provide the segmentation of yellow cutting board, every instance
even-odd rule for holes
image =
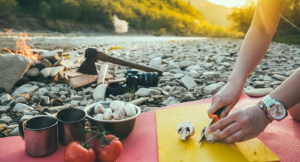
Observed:
[[[260,141],[256,138],[243,142],[233,144],[229,144],[218,142],[214,144],[208,144],[205,139],[202,143],[198,143],[201,136],[201,131],[203,127],[207,126],[210,120],[207,115],[207,110],[211,104],[202,104],[200,105],[195,105],[169,109],[161,110],[156,111],[156,119],[157,131],[158,145],[159,161],[162,162],[233,162],[256,161],[279,161],[279,158]],[[180,141],[180,134],[177,133],[177,125],[183,121],[189,121],[193,123],[195,127],[195,135],[191,137],[186,141]]]

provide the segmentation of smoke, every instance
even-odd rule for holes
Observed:
[[[128,25],[129,23],[124,20],[119,19],[115,14],[113,17],[113,22],[116,34],[117,33],[127,33],[128,31],[129,26]]]

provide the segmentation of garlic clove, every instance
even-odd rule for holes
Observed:
[[[110,108],[105,108],[103,114],[103,120],[111,120],[113,116],[112,111]]]
[[[115,111],[113,114],[114,119],[119,120],[126,118],[125,117],[125,111],[122,109],[118,109],[120,110]]]
[[[125,109],[124,107],[125,112],[128,117],[134,117],[132,116],[136,115],[136,113],[137,113],[134,105],[129,103],[127,105],[126,103]]]
[[[112,111],[116,111],[120,109],[124,109],[125,105],[124,102],[120,101],[112,101],[110,104],[110,109],[111,107]]]
[[[96,114],[104,113],[103,112],[104,106],[103,105],[99,103],[100,104],[95,105],[94,112]]]
[[[104,115],[102,114],[96,114],[94,117],[94,119],[99,120],[103,120]]]
[[[182,122],[178,124],[177,129],[177,134],[178,132],[181,136],[181,140],[184,141],[189,137],[194,135],[195,133],[195,129],[192,123],[190,122]]]

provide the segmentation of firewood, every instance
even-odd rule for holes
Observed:
[[[56,62],[61,59],[62,53],[63,50],[59,49],[61,50],[54,50],[49,52],[43,53],[42,58],[42,59],[46,59],[50,61],[52,64]]]
[[[82,76],[74,77],[69,79],[69,83],[72,88],[76,88],[84,86],[92,83],[97,81],[97,75],[80,75]]]
[[[105,64],[102,64],[98,77],[97,85],[98,84],[104,84],[105,79],[108,67],[108,63],[103,63]]]

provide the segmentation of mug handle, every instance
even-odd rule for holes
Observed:
[[[24,123],[26,125],[25,121],[26,122],[25,120],[24,122],[20,122],[18,125],[18,127],[19,133],[23,140],[24,140]]]

